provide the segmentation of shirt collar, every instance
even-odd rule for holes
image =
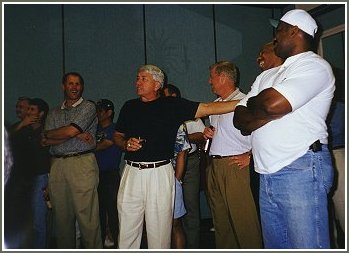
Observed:
[[[227,98],[223,99],[220,97],[215,100],[216,101],[229,101],[233,100],[235,96],[237,96],[240,92],[239,88],[236,88]]]
[[[285,69],[286,68],[299,59],[303,57],[305,57],[313,53],[311,52],[313,51],[309,51],[301,53],[298,54],[287,58],[285,61],[280,67],[278,71],[278,73]]]
[[[72,107],[75,107],[82,103],[83,99],[81,96],[80,99],[73,104]],[[61,106],[61,109],[66,109],[67,108],[65,104],[66,102],[66,101],[65,99]]]

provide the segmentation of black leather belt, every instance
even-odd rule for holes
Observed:
[[[57,155],[53,155],[54,158],[65,158],[74,157],[86,154],[93,152],[93,150],[88,150],[86,151],[80,152],[67,154]]]
[[[234,155],[221,156],[219,155],[211,155],[210,157],[213,159],[219,159],[233,157]]]
[[[313,152],[317,152],[322,150],[322,145],[319,140],[316,140],[314,143],[309,146],[309,150],[312,150]]]
[[[127,160],[126,163],[131,166],[134,167],[139,168],[139,170],[146,169],[156,168],[170,163],[170,160],[167,160],[159,162],[143,163],[139,162],[135,162]]]
[[[199,151],[198,153],[198,150],[197,150],[193,152],[188,154],[187,157],[192,157],[190,156],[198,155]]]
[[[345,148],[345,145],[339,145],[331,148],[333,149],[331,150],[335,150]]]

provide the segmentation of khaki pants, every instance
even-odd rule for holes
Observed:
[[[57,242],[57,248],[64,248],[73,249],[76,247],[75,234],[76,234],[75,223],[77,220],[81,234],[81,243],[86,248],[102,248],[101,236],[99,219],[98,196],[97,192],[98,180],[98,166],[94,154],[90,153],[84,155],[67,158],[53,158],[49,179],[49,192],[53,208],[53,215],[55,231],[55,235]]]
[[[122,176],[118,196],[117,206],[119,218],[119,233],[118,244],[120,249],[139,249],[140,247],[143,229],[144,218],[145,219],[148,244],[149,249],[171,248],[171,237],[174,197],[175,190],[174,171],[170,162],[169,164],[161,166],[157,168],[139,170],[139,169],[126,164]]]
[[[250,183],[249,168],[240,169],[234,165],[229,165],[229,158],[213,159],[208,170],[208,192],[215,231],[216,245],[217,248],[240,248],[247,249],[262,248],[262,243],[260,226],[253,197],[250,187]]]
[[[341,149],[336,149],[332,151],[334,158],[334,166],[337,171],[338,175],[338,183],[336,188],[334,192],[333,199],[335,210],[335,215],[339,222],[342,230],[345,231],[345,180],[346,176],[345,167],[345,148],[339,148]]]

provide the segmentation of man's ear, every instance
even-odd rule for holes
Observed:
[[[155,81],[156,83],[155,87],[155,91],[159,91],[161,89],[161,85],[159,81]]]
[[[107,113],[108,117],[111,117],[112,113],[113,113],[112,110],[108,110]]]
[[[299,26],[293,26],[289,29],[291,30],[290,36],[295,36],[299,34],[300,30],[298,27]]]
[[[225,83],[227,77],[225,73],[221,73],[219,77],[219,79],[221,83]]]
[[[42,110],[39,114],[40,119],[42,119],[43,115],[44,117],[44,112]]]

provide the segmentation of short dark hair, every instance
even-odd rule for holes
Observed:
[[[30,99],[30,98],[26,96],[22,96],[18,97],[17,101],[28,101],[29,103]]]
[[[40,98],[33,98],[29,100],[29,104],[32,105],[38,106],[39,112],[44,112],[43,119],[42,117],[42,122],[45,122],[49,109],[49,104],[48,106],[47,102]]]
[[[69,72],[65,74],[64,75],[62,79],[62,84],[65,84],[67,80],[68,76],[72,75],[73,76],[77,76],[79,79],[82,86],[84,86],[84,80],[81,75],[77,72]]]
[[[166,89],[168,89],[169,92],[172,96],[172,94],[176,94],[176,96],[180,98],[181,97],[181,93],[179,89],[179,88],[172,84],[165,84],[162,89],[163,96],[164,95],[163,91]]]

